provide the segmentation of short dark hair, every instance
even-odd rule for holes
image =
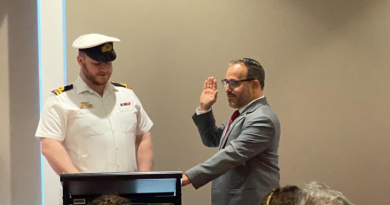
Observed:
[[[262,201],[261,205],[296,205],[300,202],[301,198],[301,190],[299,187],[295,186],[291,186],[287,185],[287,186],[281,188],[277,188],[272,191],[265,196]]]
[[[85,58],[87,56],[86,53],[80,50],[79,49],[78,54],[79,56],[83,58]]]
[[[262,89],[264,89],[265,83],[264,84],[265,78],[265,71],[264,69],[259,62],[253,59],[249,58],[242,58],[242,59],[230,61],[229,65],[239,64],[243,65],[247,68],[248,74],[247,72],[247,77],[248,79],[253,78],[259,81],[260,84]]]

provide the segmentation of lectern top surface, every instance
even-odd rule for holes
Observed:
[[[82,181],[87,180],[87,181],[92,179],[95,180],[110,180],[114,179],[119,180],[143,179],[155,179],[174,178],[178,179],[182,177],[182,172],[180,171],[162,171],[158,172],[115,172],[93,173],[88,173],[66,174],[61,174],[60,177],[61,182],[70,181]]]

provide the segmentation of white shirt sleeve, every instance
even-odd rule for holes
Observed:
[[[136,100],[136,105],[135,105],[138,111],[137,116],[137,120],[136,135],[141,135],[146,133],[152,128],[153,124],[153,123],[147,114],[142,105],[140,101],[136,95],[134,93],[135,102]]]
[[[35,136],[38,138],[43,138],[41,137],[56,139],[62,141],[64,140],[65,136],[66,125],[66,121],[64,115],[63,109],[60,102],[58,101],[57,100],[55,95],[51,95],[45,104],[42,111],[41,116]]]
[[[199,115],[207,113],[211,111],[211,108],[207,110],[200,110],[200,106],[199,105],[196,109],[196,114]]]

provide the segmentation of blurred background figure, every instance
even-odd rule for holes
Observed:
[[[299,205],[355,205],[345,197],[343,193],[331,189],[326,185],[322,183],[316,182],[312,182],[310,183],[305,185],[305,186],[302,190],[302,200]]]
[[[115,194],[110,194],[106,195],[103,195],[93,200],[89,205],[129,205],[132,203],[126,198],[120,197],[119,195]]]
[[[291,186],[287,185],[287,186],[281,188],[277,188],[272,191],[265,196],[261,205],[298,205],[300,201],[301,197],[301,190],[299,187],[295,186]]]

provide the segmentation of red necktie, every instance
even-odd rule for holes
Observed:
[[[222,148],[228,132],[229,132],[229,129],[232,123],[240,114],[238,110],[236,110],[232,115],[227,127],[225,134],[221,140],[220,143],[220,149]]]

